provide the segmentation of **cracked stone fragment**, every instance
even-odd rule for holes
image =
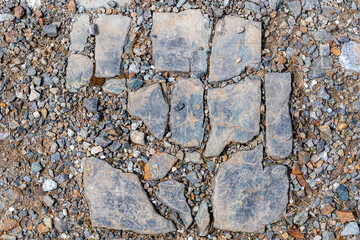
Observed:
[[[188,205],[186,199],[184,195],[184,191],[185,187],[184,184],[178,182],[174,180],[168,180],[166,181],[160,182],[158,186],[158,197],[162,202],[180,215],[180,217],[183,221],[186,229],[190,226],[193,220],[191,214],[191,210]]]
[[[209,229],[210,217],[208,209],[208,205],[206,201],[204,200],[203,200],[200,206],[200,208],[195,218],[196,223],[198,228],[198,235],[201,236],[206,236],[208,233]]]
[[[114,168],[104,161],[95,158],[91,158],[85,161],[84,172],[84,188],[85,196],[89,204],[90,210],[90,216],[93,227],[102,227],[110,229],[123,230],[130,230],[140,234],[158,234],[171,232],[176,230],[172,222],[164,218],[157,213],[145,193],[137,176],[130,173],[124,173],[120,170]]]
[[[263,146],[261,145],[250,151],[241,151],[236,153],[227,161],[222,163],[214,180],[214,192],[212,201],[213,205],[214,223],[214,227],[220,229],[228,231],[255,232],[259,232],[263,231],[266,225],[276,221],[281,214],[285,212],[288,201],[288,193],[289,183],[287,175],[287,167],[280,165],[273,165],[263,169],[262,163],[263,155]]]
[[[123,49],[127,39],[127,35],[130,27],[131,18],[123,16],[115,15],[109,15],[101,14],[96,21],[98,27],[99,33],[96,37],[95,55],[96,65],[96,70],[95,75],[100,78],[109,77],[113,77],[121,74],[121,68]]]
[[[109,8],[111,6],[107,3],[111,1],[104,0],[76,0],[79,6],[82,6],[86,8],[87,9],[93,9],[103,7]],[[115,2],[117,7],[119,7],[124,6],[124,5],[129,3],[130,0],[111,0],[114,2]]]
[[[265,75],[265,88],[266,110],[266,150],[267,154],[274,158],[279,159],[288,157],[292,151],[292,124],[289,109],[289,98],[291,90],[291,73],[269,73]]]
[[[144,169],[144,179],[147,180],[157,180],[161,179],[166,176],[166,175],[171,169],[173,165],[177,162],[177,158],[169,154],[165,153],[157,153],[145,164]]]
[[[205,75],[207,71],[208,48],[211,32],[209,20],[203,16],[200,10],[188,10],[178,13],[153,13],[153,26],[151,35],[153,46],[153,53],[156,71],[192,72],[197,76]]]
[[[203,98],[204,88],[200,80],[194,79],[179,79],[177,83],[176,82],[172,92],[171,101],[170,121],[171,137],[172,141],[184,147],[199,147],[203,139],[204,131],[203,121],[204,117]]]
[[[253,139],[259,132],[261,97],[261,81],[259,77],[248,78],[238,84],[229,85],[223,88],[217,88],[209,89],[207,100],[209,108],[209,112],[211,127],[210,137],[207,143],[204,155],[207,157],[216,156],[220,155],[226,145],[232,142],[236,142],[245,143]]]
[[[238,75],[247,67],[252,67],[257,68],[261,60],[261,23],[252,21],[245,20],[239,17],[227,16],[218,22],[215,28],[215,33],[212,46],[212,53],[210,59],[210,67],[209,82],[213,82],[231,79],[232,78]]]
[[[68,59],[68,63],[66,71],[66,87],[71,91],[75,91],[84,86],[90,85],[90,81],[92,77],[93,71],[93,62],[90,58],[80,54],[72,54]]]
[[[85,14],[83,14],[78,17],[73,26],[73,28],[70,34],[70,42],[71,42],[70,46],[70,50],[76,51],[80,52],[83,51],[87,42],[88,36],[88,31],[90,24],[89,16]]]
[[[360,44],[357,43],[352,41],[343,44],[341,51],[341,54],[339,58],[339,61],[342,67],[348,70],[354,71],[356,72],[360,72]]]
[[[126,79],[122,79],[114,78],[116,79],[112,79],[106,80],[106,81],[102,87],[102,89],[105,93],[112,94],[119,94],[121,95],[127,89],[126,84]]]
[[[166,99],[159,84],[155,82],[155,84],[145,87],[141,88],[135,92],[129,92],[128,103],[128,110],[130,115],[141,118],[149,129],[151,130],[155,137],[161,140],[162,139],[166,129],[168,118],[169,107]]]

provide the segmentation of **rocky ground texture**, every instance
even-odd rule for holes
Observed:
[[[360,203],[359,188],[360,80],[360,52],[359,19],[360,1],[330,0],[254,0],[250,1],[152,0],[0,0],[0,239],[311,239],[324,240],[360,238],[359,220]]]

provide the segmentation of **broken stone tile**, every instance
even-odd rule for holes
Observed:
[[[207,71],[208,48],[211,32],[210,22],[202,14],[200,10],[188,10],[178,13],[153,13],[153,24],[151,36],[153,45],[153,54],[156,71],[191,72],[197,76],[205,75]]]
[[[177,83],[175,83],[171,98],[170,124],[171,134],[171,140],[176,143],[184,147],[199,147],[203,139],[204,131],[203,121],[204,117],[203,98],[204,88],[200,80],[194,79],[179,79]]]
[[[82,6],[87,9],[93,9],[103,7],[108,8],[111,6],[107,3],[111,1],[97,0],[76,0],[79,6]],[[112,0],[112,2],[115,2],[117,7],[120,7],[125,5],[129,3],[130,0]]]
[[[102,91],[103,89],[104,93],[113,94],[122,94],[127,89],[126,84],[126,79],[122,79],[114,78],[115,79],[110,79],[105,81],[104,85],[102,87]]]
[[[123,230],[129,230],[141,234],[158,234],[171,232],[176,230],[172,222],[157,214],[154,208],[150,202],[137,176],[130,173],[124,173],[120,170],[114,168],[104,161],[95,158],[91,158],[85,161],[84,172],[84,188],[85,196],[89,204],[90,212],[90,217],[93,227],[102,227],[110,229]]]
[[[261,23],[252,21],[245,20],[239,17],[226,16],[222,19],[220,19],[215,28],[215,33],[212,46],[212,53],[210,59],[210,67],[209,82],[213,82],[231,79],[232,78],[238,75],[247,67],[252,67],[257,68],[261,60]]]
[[[70,50],[79,52],[83,51],[87,42],[88,36],[88,31],[90,24],[89,16],[86,14],[81,14],[76,20],[73,26],[73,28],[70,34]]]
[[[68,63],[66,71],[66,87],[71,91],[75,91],[81,88],[90,84],[90,81],[92,77],[93,71],[93,62],[90,58],[80,54],[72,54],[68,59]]]
[[[266,110],[266,150],[267,154],[276,159],[280,159],[288,157],[292,151],[292,125],[289,110],[289,98],[291,90],[291,73],[269,73],[265,75],[265,88]]]
[[[203,163],[203,161],[201,157],[201,154],[198,152],[186,152],[185,155],[185,162],[191,162],[195,164],[199,164]]]
[[[141,118],[157,139],[162,139],[166,129],[168,118],[169,107],[166,99],[162,91],[160,84],[156,83],[155,84],[141,88],[135,92],[129,92],[128,101],[128,110],[130,115]]]
[[[300,1],[296,0],[294,1],[288,2],[287,5],[288,7],[292,13],[295,19],[296,19],[300,16],[302,8],[301,3]]]
[[[342,67],[348,70],[354,71],[356,72],[360,72],[360,44],[357,43],[352,41],[351,41],[344,43],[341,50],[341,54],[339,58],[339,61]]]
[[[308,73],[308,77],[310,80],[318,78],[321,78],[326,76],[327,71],[332,70],[333,64],[332,58],[329,56],[323,57],[321,56],[314,61],[313,65]]]
[[[96,65],[96,69],[95,76],[100,78],[109,77],[113,77],[121,74],[121,68],[123,49],[126,42],[127,36],[130,26],[131,18],[123,16],[117,15],[110,15],[100,14],[98,18],[95,23],[96,23],[98,27],[99,33],[96,37],[95,55]]]
[[[220,155],[226,145],[232,142],[236,142],[245,143],[253,139],[259,132],[261,97],[261,79],[257,77],[255,78],[247,78],[240,83],[229,85],[223,88],[214,88],[208,90],[207,103],[208,101],[211,129],[210,136],[206,146],[206,149],[204,155],[207,157],[216,156]]]
[[[169,154],[165,153],[157,153],[145,164],[144,169],[144,179],[147,180],[157,180],[161,179],[166,176],[166,175],[171,169],[173,165],[177,162],[177,158]]]
[[[236,153],[228,160],[222,163],[214,180],[214,192],[212,201],[213,205],[214,223],[214,227],[220,229],[228,231],[255,232],[259,232],[264,231],[265,225],[269,224],[277,220],[280,215],[285,212],[288,199],[288,195],[289,181],[287,175],[287,167],[280,165],[273,165],[263,169],[262,161],[263,157],[263,146],[260,145],[254,149],[249,151],[241,151]]]
[[[174,211],[178,213],[180,217],[183,221],[186,229],[190,226],[193,220],[191,214],[191,210],[188,205],[186,199],[184,195],[184,191],[185,187],[184,184],[178,182],[174,180],[168,180],[166,181],[160,182],[158,186],[158,195],[159,200],[169,207]]]
[[[210,219],[210,217],[208,209],[208,205],[206,201],[204,199],[201,204],[198,212],[195,218],[198,230],[198,235],[200,236],[204,236],[208,235]]]

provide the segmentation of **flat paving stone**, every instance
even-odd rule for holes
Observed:
[[[79,4],[78,5],[82,6],[87,9],[93,9],[103,7],[107,8],[111,6],[107,5],[109,4],[107,3],[111,1],[103,0],[77,0],[75,1]],[[111,0],[116,3],[117,7],[123,6],[129,3],[131,1],[129,0]]]
[[[127,90],[126,83],[126,79],[121,79],[116,78],[112,79],[106,80],[102,87],[102,89],[105,93],[112,94],[123,94],[123,92]]]
[[[341,54],[339,58],[339,61],[342,67],[348,70],[354,71],[356,72],[360,72],[360,44],[357,43],[352,41],[351,41],[344,43],[341,50]]]
[[[81,88],[81,87],[88,86],[90,83],[93,73],[93,59],[92,61],[89,57],[79,54],[72,54],[68,59],[68,63],[66,71],[66,87],[71,91],[75,91]]]
[[[224,18],[219,20],[215,28],[215,33],[212,45],[212,51],[210,59],[210,65],[209,82],[213,82],[231,79],[232,78],[238,75],[247,67],[253,67],[257,68],[261,61],[261,23],[252,21],[245,20],[239,17],[225,16]]]
[[[171,136],[171,140],[176,143],[184,147],[199,147],[203,139],[204,131],[204,112],[203,99],[204,87],[200,80],[194,79],[178,79],[174,86],[172,93],[171,100],[170,122]]]
[[[288,201],[288,195],[289,181],[287,175],[287,167],[280,165],[274,165],[264,168],[262,164],[263,154],[263,146],[261,145],[250,151],[241,151],[236,153],[228,160],[222,163],[214,180],[214,191],[212,201],[213,205],[214,227],[222,230],[239,232],[260,232],[264,230],[266,225],[276,221],[281,214],[285,212]]]
[[[289,109],[289,99],[291,91],[291,73],[270,73],[265,75],[265,88],[266,110],[266,153],[272,157],[278,159],[286,158],[292,153],[292,124]]]
[[[121,68],[123,49],[126,42],[129,29],[130,28],[131,18],[123,16],[115,15],[110,15],[100,14],[98,19],[94,22],[97,24],[99,33],[96,36],[95,55],[96,65],[96,69],[95,76],[101,78],[109,77],[114,77],[121,74]]]
[[[204,155],[207,157],[216,156],[220,155],[226,145],[232,142],[236,142],[245,143],[253,139],[253,137],[259,134],[259,133],[261,98],[261,80],[257,77],[250,78],[247,78],[240,83],[229,85],[223,88],[217,88],[209,89],[207,98],[211,128],[210,136],[206,146],[206,149]]]
[[[93,227],[102,227],[110,229],[123,230],[129,230],[141,234],[158,234],[171,232],[176,230],[172,222],[164,218],[157,213],[148,198],[138,178],[135,174],[128,173],[124,173],[120,170],[113,168],[105,161],[94,158],[90,158],[85,161],[84,170],[84,188],[85,196],[89,204],[90,212],[90,217]]]
[[[168,180],[166,181],[160,182],[158,186],[158,197],[163,203],[169,207],[174,211],[178,213],[180,217],[183,221],[186,228],[188,228],[191,224],[193,220],[191,213],[191,210],[188,205],[185,197],[184,194],[185,185],[174,180]]]
[[[165,132],[167,124],[169,108],[168,103],[164,95],[160,84],[156,83],[155,84],[141,88],[135,92],[129,92],[128,101],[128,110],[130,115],[141,118],[154,135],[157,138],[161,140]]]
[[[165,153],[158,153],[151,157],[151,159],[145,164],[144,169],[144,179],[147,180],[158,180],[164,178],[171,169],[176,162],[177,162],[177,158],[169,154]]]
[[[76,20],[73,26],[73,28],[70,34],[70,50],[79,52],[83,51],[87,42],[88,37],[89,33],[88,30],[90,26],[90,20],[88,15],[86,14],[81,14]]]
[[[207,71],[207,64],[209,43],[211,32],[210,21],[202,15],[201,10],[188,10],[178,13],[153,13],[153,25],[151,35],[153,46],[153,54],[156,71],[191,72],[197,75],[205,75]]]
[[[201,236],[207,236],[209,231],[210,217],[207,201],[203,200],[200,205],[199,211],[198,211],[196,216],[195,219],[197,225],[198,231],[198,235]]]

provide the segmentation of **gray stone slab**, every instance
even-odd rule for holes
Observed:
[[[178,213],[180,217],[183,221],[186,228],[188,228],[191,224],[193,220],[191,213],[191,210],[188,205],[186,199],[184,195],[184,191],[185,187],[184,184],[178,182],[174,180],[169,180],[161,182],[160,182],[158,186],[158,197],[163,203],[169,207],[174,211]]]
[[[86,14],[81,14],[76,20],[74,24],[73,23],[73,28],[70,34],[70,50],[79,52],[83,51],[87,42],[88,37],[89,33],[88,30],[90,26],[90,20],[88,15]]]
[[[89,57],[79,54],[73,54],[68,58],[68,62],[66,72],[66,87],[71,91],[75,91],[82,87],[89,85],[93,74],[93,59],[92,61]]]
[[[272,157],[278,159],[286,158],[292,153],[292,124],[289,109],[289,99],[291,91],[291,73],[270,73],[265,75],[266,122],[266,153]]]
[[[341,54],[339,58],[339,61],[343,68],[353,71],[358,72],[360,72],[360,44],[357,43],[352,41],[351,41],[344,43],[341,50]]]
[[[201,236],[207,236],[209,231],[210,217],[207,201],[203,200],[200,205],[199,211],[198,211],[196,216],[195,219],[197,225],[198,231],[198,235]]]
[[[184,147],[199,147],[203,139],[204,131],[204,113],[203,98],[204,88],[202,82],[196,79],[178,79],[174,86],[172,93],[171,100],[170,122],[171,136],[171,140],[176,143]]]
[[[261,80],[257,77],[247,78],[240,83],[229,85],[223,88],[217,88],[209,89],[207,98],[211,128],[210,135],[204,155],[207,157],[216,156],[220,155],[226,145],[232,142],[236,142],[245,143],[253,139],[253,137],[259,134],[261,95]]]
[[[112,79],[106,80],[102,87],[102,89],[105,93],[112,94],[122,94],[127,89],[126,84],[126,79],[121,79],[116,78]]]
[[[252,21],[245,20],[239,17],[229,16],[225,16],[224,18],[219,20],[215,28],[215,33],[212,45],[212,51],[210,59],[210,65],[209,82],[213,82],[231,79],[232,78],[238,75],[247,67],[258,67],[261,61],[261,23]]]
[[[191,72],[198,76],[201,75],[205,75],[207,71],[207,62],[210,36],[211,34],[210,21],[203,16],[200,10],[188,10],[178,13],[153,13],[153,25],[151,35],[153,47],[153,54],[156,71]]]
[[[263,146],[261,145],[250,151],[241,151],[236,153],[228,160],[222,163],[214,180],[214,191],[212,201],[213,205],[214,227],[220,229],[228,231],[255,232],[259,232],[264,231],[266,225],[272,223],[278,219],[281,214],[285,212],[288,201],[288,195],[289,181],[287,175],[287,167],[280,165],[273,165],[263,169],[262,163],[263,155]]]
[[[120,170],[114,168],[104,161],[95,158],[85,159],[84,174],[84,190],[85,196],[89,204],[90,212],[90,217],[93,227],[102,227],[110,229],[123,230],[128,230],[143,234],[158,234],[171,232],[176,230],[172,222],[164,218],[157,213],[148,198],[138,178],[135,174],[128,173],[124,173]]]
[[[155,84],[141,88],[135,92],[129,92],[128,99],[128,110],[130,115],[141,118],[149,129],[151,130],[155,137],[161,140],[162,139],[166,129],[168,118],[169,107],[166,99],[162,91],[160,84],[156,83]]]
[[[131,18],[123,16],[117,15],[109,15],[101,14],[95,22],[97,24],[99,33],[96,36],[95,57],[96,63],[96,69],[95,76],[101,78],[109,77],[114,77],[121,74],[121,68],[123,49],[126,42],[128,33],[130,26]]]
[[[157,153],[153,156],[152,156],[150,160],[145,164],[144,169],[144,179],[147,180],[157,180],[161,179],[166,176],[173,166],[177,161],[177,158],[169,154],[165,153]]]
[[[77,4],[84,7],[87,9],[93,9],[102,7],[109,8],[108,2],[111,2],[107,0],[76,0]],[[123,6],[129,3],[131,1],[129,0],[110,0],[116,3],[117,7]]]

